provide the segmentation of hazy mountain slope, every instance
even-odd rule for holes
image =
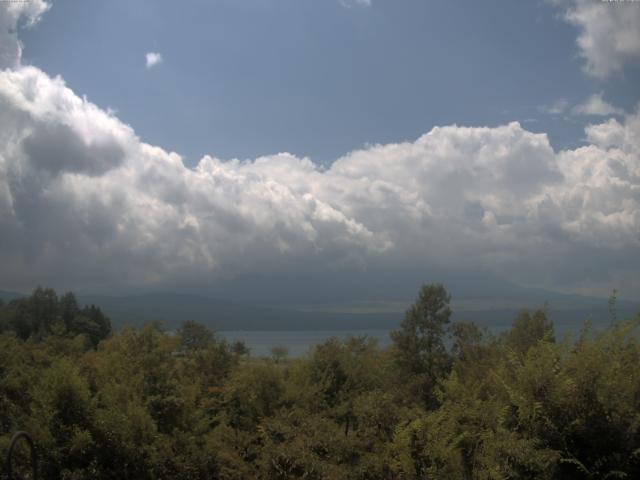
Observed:
[[[167,328],[175,328],[185,320],[194,320],[205,324],[216,330],[295,330],[352,329],[385,328],[397,324],[398,314],[378,314],[364,315],[317,312],[304,312],[293,310],[252,306],[216,299],[197,296],[168,293],[156,293],[143,295],[120,297],[98,296],[79,296],[81,303],[93,303],[100,306],[110,317],[116,326],[127,324],[140,325],[151,320],[162,320]]]
[[[24,294],[16,292],[0,290],[0,300],[7,302],[11,301],[11,300],[19,298],[23,296],[24,296]]]
[[[168,293],[157,293],[143,295],[118,297],[100,296],[80,296],[80,302],[98,304],[111,318],[115,326],[128,324],[139,325],[152,320],[162,320],[167,328],[176,328],[183,320],[194,320],[205,324],[216,330],[333,330],[380,329],[395,328],[403,318],[403,311],[393,312],[344,313],[338,312],[308,311],[252,306],[199,296]],[[590,316],[596,324],[605,324],[610,320],[606,300],[584,297],[565,299],[560,296],[561,302],[557,299],[549,301],[550,314],[557,326],[558,331],[575,330]],[[454,310],[454,320],[472,320],[497,330],[507,327],[523,307],[536,308],[543,302],[533,301],[528,304],[524,299],[518,307]],[[640,311],[640,306],[631,302],[618,302],[617,311],[620,318],[628,317]]]
[[[167,329],[177,328],[184,320],[194,320],[205,324],[215,330],[359,330],[396,328],[403,318],[405,310],[412,300],[393,302],[391,307],[385,306],[385,302],[372,302],[373,306],[353,308],[353,304],[318,304],[312,309],[300,307],[283,308],[259,306],[217,299],[199,295],[168,293],[150,293],[138,295],[115,296],[78,294],[80,303],[98,305],[112,320],[114,326],[133,325],[139,326],[154,320],[161,320]],[[516,287],[507,288],[504,298],[493,297],[498,291],[483,291],[484,296],[479,294],[465,298],[454,294],[453,305],[454,321],[471,320],[495,330],[506,328],[522,308],[535,309],[548,302],[550,315],[558,332],[578,329],[588,317],[597,325],[606,325],[609,321],[608,303],[606,299],[574,295],[567,295],[535,289]],[[617,301],[617,318],[628,318],[640,312],[640,302]],[[0,291],[0,300],[9,301],[24,295],[17,292]]]

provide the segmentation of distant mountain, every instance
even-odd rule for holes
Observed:
[[[213,298],[201,295],[170,293],[148,293],[146,294],[115,296],[78,294],[79,303],[86,305],[94,304],[100,307],[111,319],[115,328],[126,325],[139,326],[154,320],[161,320],[167,329],[176,329],[186,320],[193,320],[204,324],[217,331],[243,330],[305,330],[309,331],[394,329],[399,325],[411,300],[389,302],[377,301],[346,302],[317,304],[312,307],[295,305],[289,308],[269,306],[262,306]],[[452,306],[454,321],[472,321],[496,331],[507,329],[517,314],[524,308],[533,309],[541,307],[547,302],[551,319],[555,322],[557,333],[578,330],[587,318],[591,318],[594,325],[604,326],[610,322],[607,299],[559,293],[510,285],[502,298],[498,297],[499,290],[486,288],[481,294],[464,297],[454,291]],[[619,300],[616,305],[618,319],[624,319],[640,313],[640,302]],[[25,295],[17,292],[0,291],[0,300],[9,301]],[[473,293],[470,288],[465,294]]]
[[[83,304],[96,304],[112,319],[114,326],[131,325],[141,325],[152,320],[162,320],[166,328],[177,328],[184,320],[192,320],[205,324],[215,330],[329,330],[352,329],[386,329],[399,324],[399,315],[392,313],[370,314],[364,315],[343,313],[307,312],[290,309],[252,306],[202,296],[168,293],[153,293],[133,296],[99,296],[79,295],[79,301]]]
[[[238,303],[301,310],[321,310],[325,305],[330,308],[358,303],[392,303],[408,305],[414,300],[421,285],[427,283],[442,283],[452,295],[453,301],[468,303],[472,300],[486,303],[532,306],[540,306],[547,301],[551,302],[553,307],[560,306],[576,307],[606,305],[607,299],[558,292],[519,285],[491,272],[468,269],[422,268],[392,268],[387,265],[379,265],[366,268],[335,271],[293,272],[269,275],[239,275],[233,278],[224,278],[213,283],[194,286],[186,291],[184,286],[166,287],[167,291],[178,291],[208,297],[222,298]],[[630,300],[640,301],[639,297]]]
[[[25,296],[25,294],[20,293],[16,292],[6,291],[0,290],[0,300],[7,302]]]
[[[217,331],[234,330],[364,330],[397,328],[403,317],[404,308],[393,311],[367,311],[363,313],[335,310],[328,311],[316,310],[312,311],[247,305],[223,300],[193,295],[169,293],[153,293],[133,296],[96,296],[82,295],[78,297],[82,304],[97,304],[111,318],[115,326],[130,325],[140,325],[153,320],[162,320],[166,328],[175,329],[185,320],[198,321]],[[556,330],[560,333],[577,330],[590,317],[595,325],[605,325],[609,320],[607,300],[576,296],[557,295],[549,298],[548,303],[551,319],[556,323]],[[545,301],[537,298],[533,301],[510,302],[468,301],[464,308],[454,309],[454,321],[473,321],[497,331],[507,328],[522,308],[534,309],[541,306]],[[620,300],[617,304],[618,318],[626,318],[640,312],[640,304]]]

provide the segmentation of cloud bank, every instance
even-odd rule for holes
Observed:
[[[627,296],[640,296],[640,113],[625,114],[595,95],[581,107],[580,114],[617,116],[585,128],[585,146],[572,150],[554,151],[546,135],[528,131],[516,122],[494,127],[465,127],[454,125],[435,128],[414,141],[372,146],[348,153],[326,168],[286,152],[243,161],[204,156],[195,168],[187,168],[179,155],[142,142],[130,126],[71,91],[60,77],[52,78],[37,68],[20,65],[21,45],[15,33],[19,25],[34,25],[49,6],[41,0],[0,4],[0,92],[0,288],[25,289],[39,283],[65,288],[159,287],[253,274],[322,271],[338,272],[383,265],[398,273],[404,268],[457,268],[495,273],[513,281],[605,295],[615,286]],[[623,43],[614,31],[609,49],[618,60],[598,60],[600,53],[579,40],[592,73],[612,72],[621,67],[629,45],[636,45],[633,32]],[[567,18],[585,18],[593,3],[576,1],[567,9]],[[580,20],[584,35],[593,35],[591,23]],[[566,111],[566,102],[556,108]]]
[[[351,152],[324,169],[308,159],[284,153],[243,161],[204,156],[194,169],[186,168],[179,155],[142,142],[130,126],[72,92],[60,77],[52,78],[33,66],[0,71],[0,230],[0,285],[15,287],[41,282],[98,288],[115,285],[156,286],[182,279],[186,282],[254,272],[314,269],[366,268],[366,264],[383,261],[396,266],[437,265],[488,269],[514,280],[579,287],[586,282],[608,288],[612,278],[638,278],[640,251],[640,113],[588,126],[585,132],[588,144],[575,150],[554,151],[546,135],[529,132],[516,122],[492,128],[449,126],[433,129],[415,141],[373,146]]]

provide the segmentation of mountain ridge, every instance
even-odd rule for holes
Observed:
[[[95,304],[101,308],[111,319],[116,328],[128,325],[139,327],[151,321],[161,321],[166,329],[177,329],[185,320],[193,320],[204,324],[217,331],[241,330],[317,330],[359,330],[396,328],[404,317],[404,312],[411,302],[395,302],[393,308],[374,310],[359,310],[326,305],[317,305],[315,309],[290,308],[258,305],[188,293],[162,292],[149,292],[129,295],[119,295],[77,294],[78,301],[83,305]],[[595,325],[605,325],[609,318],[608,301],[601,298],[551,292],[536,291],[529,297],[518,300],[483,298],[452,300],[453,321],[473,321],[488,328],[500,330],[507,327],[520,310],[542,308],[547,301],[550,315],[561,331],[574,330],[590,317]],[[620,299],[616,304],[618,318],[626,318],[640,312],[640,303]],[[18,292],[0,291],[0,298],[7,301],[26,295]],[[549,293],[548,298],[544,299],[544,293]]]

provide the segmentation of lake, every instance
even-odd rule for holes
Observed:
[[[323,342],[332,337],[344,339],[350,336],[367,336],[375,339],[380,347],[387,347],[392,343],[389,335],[392,329],[357,329],[355,330],[293,331],[219,331],[215,333],[230,342],[238,340],[244,341],[253,357],[271,356],[271,348],[275,346],[283,346],[289,348],[289,357],[301,357],[308,353],[310,348]],[[567,318],[559,315],[560,320],[553,323],[557,341],[567,335],[575,337],[583,326],[586,315]],[[492,334],[498,334],[510,328],[512,320],[506,318],[501,321],[495,322],[477,322],[481,326],[485,326]],[[608,325],[608,321],[601,319],[593,322],[593,331],[603,330]]]
[[[215,333],[232,342],[238,340],[244,341],[253,357],[270,356],[272,346],[284,346],[288,348],[290,357],[300,357],[309,352],[310,348],[327,340],[332,337],[343,339],[353,336],[366,336],[376,339],[380,347],[386,347],[392,342],[389,336],[390,330],[331,330],[327,331],[220,331]]]

